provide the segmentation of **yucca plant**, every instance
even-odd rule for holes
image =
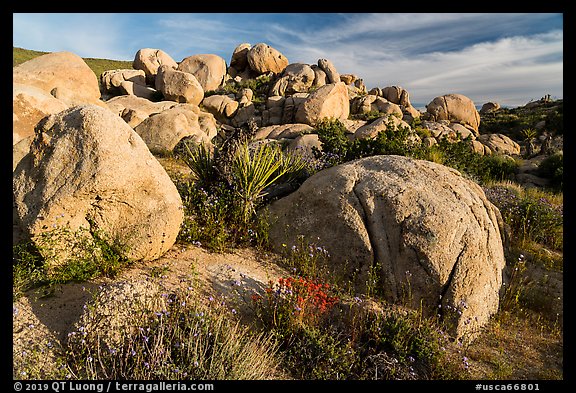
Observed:
[[[217,178],[217,170],[215,166],[215,157],[212,151],[203,143],[190,147],[188,143],[183,142],[184,152],[183,158],[186,164],[191,169],[194,179],[206,185]]]
[[[255,204],[257,200],[265,195],[264,190],[286,173],[286,167],[283,171],[280,156],[281,154],[278,149],[267,144],[258,144],[251,153],[248,143],[241,143],[238,148],[235,156],[232,162],[232,169],[235,185],[235,189],[241,199],[242,206],[241,207],[244,222],[247,223],[252,215],[255,211]]]
[[[280,147],[276,145],[265,144],[261,144],[251,147],[246,143],[241,143],[238,147],[235,155],[232,161],[232,175],[234,184],[234,188],[241,201],[241,209],[244,223],[248,223],[251,217],[255,212],[255,207],[258,201],[267,194],[266,189],[282,178],[285,181],[289,181],[304,169],[306,165],[305,161],[289,153],[283,153]]]
[[[536,137],[537,136],[537,132],[535,129],[531,128],[527,128],[522,130],[521,129],[521,134],[524,139],[524,141],[530,141]]]
[[[279,150],[280,168],[285,173],[277,180],[280,182],[291,182],[297,180],[297,178],[301,176],[303,172],[309,169],[310,162],[305,159],[303,155],[291,150]]]

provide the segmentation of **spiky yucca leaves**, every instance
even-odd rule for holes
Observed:
[[[203,143],[190,147],[188,143],[183,143],[185,154],[183,156],[184,161],[191,170],[195,180],[205,184],[217,179],[217,172],[215,164],[215,154]]]
[[[232,161],[232,174],[236,192],[240,198],[242,215],[244,222],[247,223],[255,212],[255,206],[258,200],[267,194],[265,190],[287,173],[294,171],[294,166],[298,166],[302,162],[295,160],[291,161],[283,158],[282,152],[278,146],[272,146],[268,144],[258,144],[252,150],[247,143],[241,143],[238,147],[235,155]]]

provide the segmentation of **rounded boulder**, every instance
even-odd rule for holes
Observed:
[[[118,116],[107,109],[91,105],[70,108],[46,118],[39,123],[29,152],[16,167],[13,176],[14,199],[18,216],[24,229],[33,237],[56,228],[65,227],[73,231],[84,229],[90,233],[103,232],[110,243],[120,246],[124,256],[133,260],[152,260],[158,258],[174,244],[183,219],[182,200],[173,182],[138,134]]]
[[[426,106],[427,111],[430,115],[432,121],[447,120],[451,122],[458,122],[473,129],[477,134],[480,122],[480,116],[473,101],[469,98],[460,94],[449,94],[436,97]]]
[[[258,43],[249,49],[247,56],[248,63],[251,69],[259,74],[262,74],[270,72],[277,74],[282,72],[289,64],[288,59],[276,49],[264,43]]]
[[[204,92],[216,90],[223,84],[227,71],[225,60],[220,56],[213,54],[200,54],[186,57],[178,66],[178,70],[192,74],[200,84]]]
[[[489,202],[480,186],[462,176],[456,170],[431,162],[399,156],[375,156],[353,161],[324,170],[307,179],[297,191],[271,204],[268,213],[271,221],[270,238],[277,251],[288,250],[302,240],[326,249],[330,256],[328,268],[336,275],[355,281],[360,288],[364,287],[369,274],[376,274],[379,279],[379,286],[387,300],[394,302],[404,302],[415,308],[422,306],[429,315],[439,313],[452,329],[452,333],[461,338],[472,339],[498,309],[503,270],[505,263],[501,231],[502,219],[497,208]]]

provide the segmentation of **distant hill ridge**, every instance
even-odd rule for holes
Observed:
[[[100,82],[100,76],[104,71],[114,69],[132,69],[132,61],[122,61],[106,59],[88,58],[82,58],[95,74]],[[46,52],[31,50],[15,47],[13,47],[13,67],[40,56],[44,55],[51,52]]]

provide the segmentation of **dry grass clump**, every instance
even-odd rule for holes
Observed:
[[[225,306],[215,300],[204,299],[191,287],[171,292],[166,291],[152,281],[119,282],[103,289],[86,310],[73,331],[68,334],[67,353],[67,364],[73,379],[124,379],[139,380],[162,379],[176,380],[273,379],[277,373],[276,346],[269,336],[262,334],[253,334],[239,323]]]

